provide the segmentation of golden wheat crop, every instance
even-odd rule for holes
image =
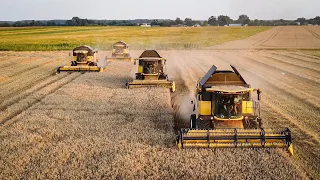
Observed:
[[[26,110],[6,122],[0,128],[0,144],[1,164],[0,168],[2,177],[21,178],[49,178],[74,179],[78,178],[145,179],[191,179],[208,178],[259,179],[272,177],[278,179],[300,179],[304,176],[291,163],[287,154],[278,150],[256,149],[195,149],[177,150],[175,143],[174,120],[169,89],[157,88],[125,89],[125,82],[131,78],[132,65],[129,63],[113,62],[106,68],[105,73],[88,73],[83,75],[75,73],[61,79],[39,91],[44,97]],[[67,79],[73,79],[68,84],[62,83]],[[35,93],[26,99],[32,99],[38,94]],[[23,102],[20,108],[24,108]]]
[[[214,45],[216,44],[233,40],[246,38],[255,34],[269,29],[269,27],[214,27],[204,27],[200,28],[186,27],[154,27],[150,28],[134,27],[36,27],[34,28],[3,28],[0,32],[0,50],[30,51],[39,50],[70,50],[76,46],[86,44],[99,49],[111,49],[113,43],[122,40],[130,44],[131,48],[136,49],[152,48],[161,49],[197,49]]]

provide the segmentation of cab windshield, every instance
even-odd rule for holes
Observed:
[[[124,48],[124,46],[115,46],[115,49],[116,53],[122,53]]]
[[[241,109],[242,99],[242,95],[233,95],[227,94],[229,95],[217,95],[216,106],[217,106],[216,111],[216,115],[218,118],[227,119],[236,119],[241,117],[242,116]]]
[[[144,71],[142,71],[146,74],[156,74],[157,72],[157,61],[144,61]]]
[[[77,62],[86,62],[87,60],[87,54],[85,53],[78,53],[77,56]]]

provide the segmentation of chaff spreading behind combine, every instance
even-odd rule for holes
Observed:
[[[169,79],[167,74],[166,73],[166,59],[160,56],[157,51],[153,50],[145,50],[138,59],[135,59],[135,65],[137,60],[138,62],[138,72],[134,75],[136,75],[136,79],[131,82],[127,83],[127,88],[146,87],[151,86],[151,87],[155,86],[166,87],[170,88],[173,93],[175,90],[175,82],[170,80]]]
[[[289,129],[277,131],[269,129],[263,129],[262,119],[260,116],[260,107],[261,93],[260,89],[251,88],[242,77],[236,68],[232,66],[233,71],[225,70],[217,70],[216,66],[213,66],[207,73],[197,84],[194,103],[194,108],[195,114],[191,114],[190,123],[191,129],[182,129],[177,139],[178,148],[193,147],[206,147],[211,148],[226,147],[250,147],[279,148],[286,148],[293,155],[292,141],[291,134]],[[252,99],[252,92],[257,92],[257,100]]]
[[[85,46],[80,46],[73,49],[73,50],[70,54],[71,61],[71,65],[69,66],[62,66],[58,67],[57,72],[58,73],[60,73],[61,71],[74,72],[72,71],[85,72],[101,72],[103,71],[103,67],[99,67],[97,63],[97,55],[98,51],[91,48],[92,47],[87,46],[83,45]]]

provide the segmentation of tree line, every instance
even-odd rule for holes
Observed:
[[[239,16],[236,20],[231,19],[228,15],[212,16],[207,19],[209,20],[201,21],[197,20],[193,20],[190,18],[186,18],[183,20],[177,17],[175,20],[165,19],[156,19],[152,20],[148,19],[126,20],[98,20],[82,19],[78,17],[74,17],[70,20],[62,20],[58,21],[56,20],[42,21],[28,20],[24,21],[8,22],[0,22],[0,27],[14,27],[37,26],[137,26],[141,24],[146,23],[155,26],[171,27],[172,26],[193,26],[197,25],[206,26],[223,26],[231,24],[245,25],[254,26],[274,26],[297,25],[306,25],[310,24],[315,25],[320,25],[320,16],[316,16],[315,18],[305,19],[307,18],[299,18],[295,20],[286,20],[282,19],[276,20],[260,20],[256,19],[252,20],[248,16],[243,14]]]

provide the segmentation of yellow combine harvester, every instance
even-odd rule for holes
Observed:
[[[119,41],[113,44],[112,56],[111,58],[107,58],[108,61],[120,60],[121,61],[133,61],[133,59],[130,55],[129,50],[129,45],[122,41]]]
[[[97,62],[97,55],[98,51],[97,50],[93,50],[91,47],[83,45],[75,48],[73,50],[69,55],[71,59],[71,65],[69,66],[62,66],[58,67],[57,72],[58,73],[63,72],[61,71],[74,72],[74,71],[81,72],[102,72],[103,70],[103,68],[102,67],[98,67]]]
[[[156,50],[145,50],[138,59],[135,59],[134,65],[138,60],[138,72],[134,75],[136,75],[136,79],[126,84],[127,88],[145,87],[152,86],[168,87],[173,93],[175,90],[175,82],[172,81],[168,79],[168,75],[166,73],[166,59],[161,57]]]
[[[260,147],[269,148],[286,148],[290,154],[293,154],[291,131],[288,129],[276,131],[271,129],[264,129],[260,115],[260,105],[261,93],[260,89],[254,89],[246,82],[235,67],[231,66],[234,71],[226,70],[217,70],[217,66],[213,66],[202,79],[198,81],[195,93],[194,108],[195,113],[190,116],[190,129],[181,129],[180,133],[177,138],[177,143],[179,148],[195,147],[204,148],[229,148],[233,147],[244,148]],[[255,101],[252,96],[253,91],[257,93],[257,97]]]

